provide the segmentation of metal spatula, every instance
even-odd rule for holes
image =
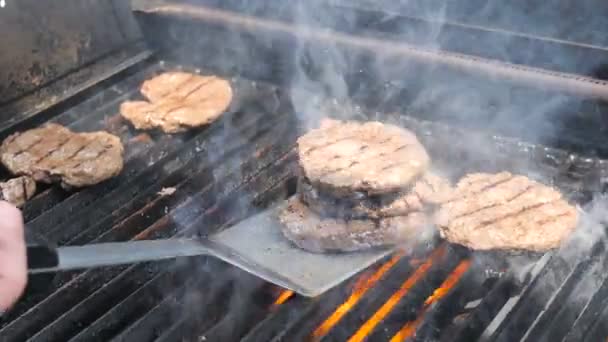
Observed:
[[[49,272],[126,264],[189,256],[207,255],[215,257],[282,287],[292,290],[304,296],[313,297],[323,293],[387,255],[391,250],[372,250],[364,252],[343,254],[317,254],[307,252],[296,247],[282,236],[277,216],[280,205],[243,221],[236,225],[203,239],[175,239],[104,243],[79,246],[70,246],[54,248],[38,243],[28,244],[28,255],[31,274]]]

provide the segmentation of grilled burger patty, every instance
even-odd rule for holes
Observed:
[[[14,178],[0,183],[0,199],[11,203],[16,206],[20,207],[28,200],[33,197],[36,191],[36,183],[31,177],[25,176]]]
[[[376,194],[400,191],[405,188],[428,168],[430,160],[424,148],[413,133],[399,127],[378,122],[338,122],[327,119],[320,128],[311,131],[298,139],[299,164],[302,174],[314,187],[338,197],[350,194],[354,191]]]
[[[229,81],[213,76],[204,76],[182,72],[166,72],[144,82],[141,87],[141,92],[149,101],[128,101],[121,104],[120,111],[122,116],[129,121],[138,129],[148,129],[159,128],[167,133],[174,133],[209,124],[220,116],[229,107],[233,94]]]
[[[3,165],[13,174],[30,176],[36,181],[48,183],[55,182],[60,182],[64,188],[88,186],[95,184],[119,174],[123,167],[123,146],[118,137],[103,131],[87,133],[75,133],[60,125],[50,123],[38,128],[13,134],[6,138],[0,147],[0,159]]]
[[[425,207],[441,202],[443,197],[451,192],[451,186],[447,180],[428,171],[416,181],[410,189],[402,192],[370,196],[364,193],[354,193],[348,196],[336,197],[315,188],[303,177],[299,178],[298,192],[303,203],[307,205],[311,210],[322,216],[330,216],[347,219],[358,218],[376,218],[400,216],[415,212],[425,211]]]
[[[347,220],[321,216],[311,210],[295,196],[288,201],[287,207],[280,214],[279,218],[282,223],[282,234],[300,248],[313,252],[319,253],[336,251],[343,252],[362,250],[381,246],[394,245],[411,241],[419,235],[421,228],[427,224],[427,216],[421,212],[412,212],[405,216],[389,217],[375,220],[367,219],[359,219]]]
[[[561,194],[554,189],[524,177],[504,172],[496,174],[475,173],[464,177],[458,184],[450,199],[443,203],[435,218],[441,234],[448,241],[464,245],[470,248],[484,250],[499,249],[543,251],[556,247],[575,229],[578,218],[578,211],[563,199]]]

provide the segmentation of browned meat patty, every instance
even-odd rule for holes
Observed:
[[[129,121],[138,129],[150,129],[159,128],[167,133],[174,133],[209,124],[220,116],[229,107],[233,94],[229,81],[213,76],[204,76],[181,72],[167,72],[144,82],[141,87],[141,92],[150,101],[128,101],[121,104],[120,111],[122,116]]]
[[[0,199],[11,203],[16,206],[22,206],[28,200],[33,197],[36,191],[36,183],[31,177],[25,176],[15,178],[11,179],[4,182],[0,182]]]
[[[577,227],[578,211],[564,200],[557,190],[524,177],[503,172],[498,174],[472,174],[465,177],[458,183],[452,197],[442,205],[436,216],[436,222],[439,226],[441,235],[450,242],[461,244],[473,249],[486,250],[496,249],[544,251],[558,246]]]
[[[428,224],[426,214],[419,212],[414,212],[404,216],[390,217],[377,220],[349,220],[321,217],[310,209],[295,196],[289,200],[288,205],[280,214],[279,218],[282,223],[282,234],[300,248],[316,253],[331,252],[347,252],[368,249],[374,247],[398,245],[408,243],[416,239],[422,229]]]
[[[311,131],[299,138],[297,142],[301,172],[314,187],[338,196],[347,195],[357,191],[373,194],[396,192],[406,188],[426,170],[430,162],[428,155],[414,134],[402,128],[378,122],[337,122],[330,120],[324,120],[320,128]]]
[[[343,197],[336,197],[316,189],[302,177],[299,180],[298,192],[302,201],[315,212],[323,216],[330,216],[348,219],[357,218],[377,218],[407,215],[412,212],[420,212],[431,206],[440,203],[443,199],[451,194],[452,189],[448,180],[429,172],[427,172],[414,183],[410,190],[397,193],[371,196],[364,193],[358,193]]]
[[[59,182],[66,188],[87,186],[95,184],[119,174],[123,167],[123,146],[119,138],[106,132],[76,133],[60,125],[54,124],[48,124],[41,127],[14,134],[6,138],[0,147],[0,160],[9,171],[16,175],[27,175],[38,181],[47,183]]]

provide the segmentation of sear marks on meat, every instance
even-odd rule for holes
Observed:
[[[411,243],[419,236],[421,228],[428,224],[426,215],[420,212],[414,212],[405,216],[389,217],[375,220],[369,219],[347,220],[321,216],[311,210],[296,197],[290,199],[286,208],[280,213],[279,218],[282,223],[282,234],[297,246],[308,251],[317,253],[332,252],[349,252],[384,246]]]
[[[359,218],[369,218],[373,219],[406,215],[413,212],[420,212],[429,209],[440,202],[451,193],[452,189],[448,180],[428,171],[416,181],[409,191],[371,196],[364,193],[355,193],[351,195],[338,198],[315,188],[303,178],[299,178],[298,192],[302,201],[315,212],[323,216],[332,216],[346,219]]]
[[[578,219],[578,211],[564,200],[557,190],[524,177],[504,172],[497,174],[487,174],[481,173],[468,175],[459,182],[450,198],[445,201],[436,215],[435,220],[443,237],[451,242],[461,244],[473,249],[486,250],[492,249],[545,251],[559,246],[564,239],[575,229]]]
[[[407,130],[391,125],[378,122],[338,122],[331,120],[324,120],[320,128],[311,131],[298,139],[299,165],[303,176],[315,187],[330,193],[337,197],[357,191],[373,194],[401,191],[417,179],[428,168],[430,161],[429,156],[414,134]]]
[[[106,132],[76,133],[58,124],[47,124],[42,127],[14,134],[6,138],[0,147],[0,160],[9,171],[16,175],[26,175],[31,177],[36,181],[47,183],[60,182],[64,188],[81,187],[95,184],[119,174],[123,167],[123,146],[119,138]]]
[[[202,77],[195,74],[177,71],[173,72],[165,72],[143,82],[140,88],[141,93],[151,102],[157,102],[166,97],[176,97],[185,90],[189,91],[191,84],[188,84],[196,77]]]
[[[150,129],[159,128],[167,133],[175,133],[184,131],[188,129],[202,126],[210,123],[219,117],[230,105],[233,95],[232,89],[228,81],[214,76],[204,76],[182,72],[166,72],[144,82],[141,87],[141,92],[149,101],[128,101],[121,104],[120,112],[123,117],[128,120],[138,129]]]
[[[9,202],[14,205],[19,207],[23,205],[28,200],[33,197],[36,192],[36,183],[31,177],[25,176],[15,178],[11,179],[4,182],[0,182],[0,200],[3,200]]]

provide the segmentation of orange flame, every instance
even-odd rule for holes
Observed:
[[[423,307],[416,320],[412,321],[406,323],[401,330],[394,335],[390,342],[401,342],[412,336],[422,321],[427,310],[434,302],[438,301],[446,295],[460,279],[470,266],[471,261],[467,259],[460,262],[458,266],[452,271],[441,285],[426,299]]]
[[[442,245],[434,250],[430,256],[426,260],[423,264],[419,266],[416,270],[388,300],[374,314],[369,320],[364,323],[354,335],[350,338],[348,342],[354,342],[363,341],[366,337],[376,326],[379,322],[385,318],[392,309],[399,301],[416,283],[419,280],[426,274],[433,264],[435,262],[445,254],[445,245]]]
[[[286,302],[287,300],[293,296],[294,292],[291,290],[282,290],[280,294],[277,298],[273,304],[273,306],[277,306],[282,304]]]
[[[384,274],[402,258],[405,253],[403,252],[398,252],[388,261],[381,266],[375,273],[370,276],[363,274],[357,281],[353,287],[351,294],[346,301],[339,306],[323,323],[318,326],[312,334],[313,340],[319,340],[329,332],[353,306],[354,307],[364,294],[376,283],[381,279]]]

